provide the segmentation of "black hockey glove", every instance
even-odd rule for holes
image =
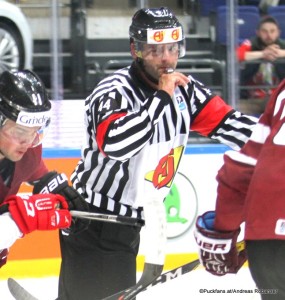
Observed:
[[[49,193],[62,195],[66,200],[68,204],[68,209],[71,210],[85,211],[89,211],[89,205],[84,199],[73,187],[69,186],[67,176],[63,173],[60,174],[55,171],[52,171],[43,176],[41,179],[32,183],[34,186],[33,190],[33,194],[44,194]],[[90,224],[90,220],[85,219],[81,219],[73,217],[72,222],[70,227],[63,230],[67,233],[76,234],[88,228],[89,224]]]

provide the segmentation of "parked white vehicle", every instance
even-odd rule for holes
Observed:
[[[9,70],[13,71],[21,69],[32,69],[33,47],[33,40],[31,30],[27,20],[20,8],[15,5],[4,0],[0,0],[0,73],[5,70]]]

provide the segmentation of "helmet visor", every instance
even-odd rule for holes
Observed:
[[[161,44],[149,44],[141,42],[135,42],[135,45],[136,55],[141,58],[145,58],[146,56],[161,57],[165,55],[176,56],[174,57],[180,58],[184,56],[185,54],[185,49],[184,40],[181,40],[183,41],[173,43]]]
[[[28,145],[31,147],[34,147],[40,143],[41,137],[40,129],[35,128],[37,127],[31,128],[29,128],[19,125],[16,124],[12,121],[8,122],[5,122],[5,123],[1,129],[1,134],[11,141],[21,145],[23,144]]]
[[[39,145],[42,141],[47,132],[49,125],[50,121],[50,117],[46,114],[40,113],[34,113],[20,112],[16,124],[14,121],[7,119],[4,122],[0,130],[2,134],[10,140],[19,144],[23,144],[27,145],[27,144],[31,147],[35,147]]]

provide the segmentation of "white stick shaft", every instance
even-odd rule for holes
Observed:
[[[159,198],[151,197],[146,200],[144,207],[145,225],[146,223],[145,230],[145,235],[149,242],[151,246],[146,248],[145,258],[145,262],[152,264],[164,265],[165,255],[165,251],[167,238],[166,233],[166,213],[163,201]]]

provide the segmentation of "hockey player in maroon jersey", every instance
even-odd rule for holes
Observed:
[[[216,211],[210,211],[198,217],[197,222],[196,239],[199,245],[200,258],[206,269],[213,274],[220,275],[237,272],[246,260],[245,251],[237,252],[236,247],[236,241],[240,231],[241,224],[245,222],[244,238],[246,242],[246,250],[251,274],[259,290],[263,300],[285,300],[285,209],[284,200],[285,190],[284,186],[285,154],[285,80],[283,80],[268,102],[265,112],[261,117],[250,138],[243,148],[239,152],[229,151],[224,154],[224,164],[219,171],[217,177],[218,183],[216,207]]]
[[[17,239],[35,230],[47,230],[64,229],[75,230],[75,222],[71,223],[70,209],[75,207],[80,210],[86,206],[85,202],[81,202],[81,197],[73,188],[68,186],[68,180],[55,172],[49,172],[42,159],[42,148],[41,141],[50,122],[50,114],[51,104],[43,84],[36,74],[29,70],[13,72],[4,71],[0,77],[0,267],[6,263],[8,250]],[[41,195],[23,196],[16,196],[22,182],[36,183],[39,179],[48,178],[55,181],[60,177],[61,188],[56,190],[57,194],[46,193]]]

